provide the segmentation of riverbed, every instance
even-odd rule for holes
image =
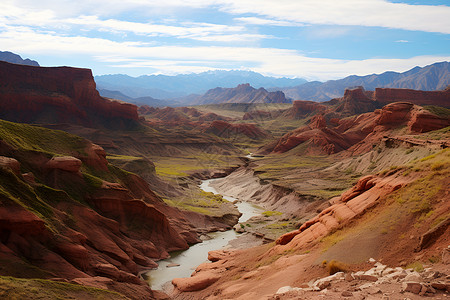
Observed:
[[[150,286],[153,290],[164,290],[164,285],[169,284],[173,278],[189,277],[198,265],[208,261],[207,258],[209,251],[221,249],[228,245],[229,242],[237,238],[240,234],[232,230],[221,232],[208,233],[209,239],[194,245],[188,249],[183,251],[172,252],[170,258],[164,260],[158,261],[159,268],[145,273]],[[264,210],[248,202],[237,202],[236,205],[242,214],[238,222],[244,222],[254,216],[260,215]],[[217,194],[216,190],[209,184],[216,179],[203,180],[199,187],[206,192],[210,192]],[[223,199],[233,202],[238,199],[223,194]]]

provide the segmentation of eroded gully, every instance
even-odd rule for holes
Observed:
[[[158,269],[148,271],[144,275],[149,283],[150,287],[154,290],[168,290],[171,286],[171,279],[176,278],[189,277],[197,266],[207,261],[208,251],[217,250],[226,247],[229,242],[239,237],[241,234],[237,233],[232,229],[227,231],[210,233],[208,235],[209,238],[200,243],[196,244],[186,250],[171,253],[171,257],[167,259],[158,262]],[[236,205],[238,209],[242,214],[238,222],[244,222],[254,216],[260,215],[264,210],[248,202],[238,201]],[[206,192],[218,193],[215,188],[211,187],[210,183],[217,179],[203,180],[199,187]],[[224,199],[234,203],[237,199],[230,196],[222,195]]]

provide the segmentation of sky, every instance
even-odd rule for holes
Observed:
[[[94,75],[113,74],[126,74],[133,76],[156,74],[170,75],[202,72],[210,70],[251,70],[269,76],[299,78],[321,81],[340,78],[353,74],[362,75],[392,71],[402,72],[417,66],[424,66],[441,61],[450,61],[450,0],[398,0],[394,1],[378,0],[100,0],[0,0],[0,51],[10,51],[37,61],[43,66],[59,66],[63,65],[93,69]]]

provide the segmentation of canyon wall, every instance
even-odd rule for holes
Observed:
[[[69,123],[91,127],[102,126],[114,128],[121,128],[129,126],[138,121],[137,107],[132,104],[116,102],[101,97],[96,89],[96,85],[91,70],[67,67],[53,67],[49,68],[11,64],[6,62],[0,62],[0,118],[15,122],[36,123]]]

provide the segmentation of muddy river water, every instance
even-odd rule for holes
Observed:
[[[217,250],[226,246],[232,240],[237,238],[240,234],[232,230],[222,232],[216,232],[208,234],[211,239],[206,240],[201,243],[195,244],[188,249],[183,251],[172,252],[170,258],[164,260],[158,261],[159,266],[158,269],[152,270],[145,273],[148,282],[152,289],[157,290],[163,290],[166,285],[170,285],[172,278],[189,277],[198,265],[207,261],[208,251]],[[238,222],[244,222],[254,216],[260,215],[264,210],[248,202],[238,202],[236,205],[242,214]],[[209,184],[216,179],[203,180],[199,187],[206,192],[219,193]],[[229,196],[223,195],[223,198],[232,202],[238,199]]]

